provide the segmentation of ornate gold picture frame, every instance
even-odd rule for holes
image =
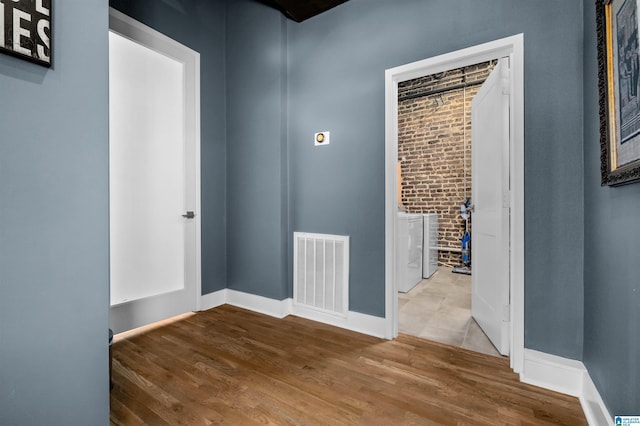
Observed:
[[[599,79],[599,103],[601,154],[601,184],[612,186],[626,184],[640,180],[640,76],[639,5],[640,0],[597,0],[596,7]]]

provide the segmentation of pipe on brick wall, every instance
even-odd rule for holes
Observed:
[[[402,97],[398,96],[398,101],[402,101],[415,99],[429,96],[438,94],[469,87],[480,85],[485,82],[484,81],[480,81],[469,83],[462,83],[455,85],[446,87],[439,89],[432,90],[422,93],[415,94]]]
[[[433,247],[435,248],[439,251],[454,252],[460,252],[463,250],[460,248],[451,247],[443,246],[436,246],[438,247]]]

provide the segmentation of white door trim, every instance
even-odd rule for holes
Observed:
[[[195,298],[192,305],[194,311],[200,310],[202,288],[201,269],[201,167],[200,156],[201,134],[200,87],[200,54],[186,46],[126,15],[115,9],[109,7],[109,29],[135,42],[162,53],[184,64],[185,76],[185,95],[186,99],[185,108],[185,118],[186,138],[194,140],[194,154],[190,157],[194,159],[193,169],[195,173],[195,233]]]
[[[524,37],[522,33],[513,36],[460,50],[386,70],[385,77],[385,300],[386,338],[393,339],[398,335],[398,313],[396,273],[397,196],[397,162],[398,150],[397,105],[398,83],[420,77],[503,57],[511,57],[511,91],[512,95],[511,116],[510,178],[511,190],[510,196],[511,214],[510,233],[511,237],[510,266],[511,327],[510,334],[510,355],[511,368],[518,373],[522,371],[524,359]]]

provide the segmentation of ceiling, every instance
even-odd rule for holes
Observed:
[[[287,17],[297,22],[301,22],[324,12],[347,1],[348,0],[259,0],[259,1],[280,11]]]

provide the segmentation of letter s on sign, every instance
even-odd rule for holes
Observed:
[[[48,63],[50,60],[50,56],[46,53],[45,48],[49,51],[50,47],[49,38],[44,29],[49,29],[49,21],[42,19],[37,23],[37,32],[44,46],[38,42],[37,49],[37,54],[39,58],[47,61]]]

